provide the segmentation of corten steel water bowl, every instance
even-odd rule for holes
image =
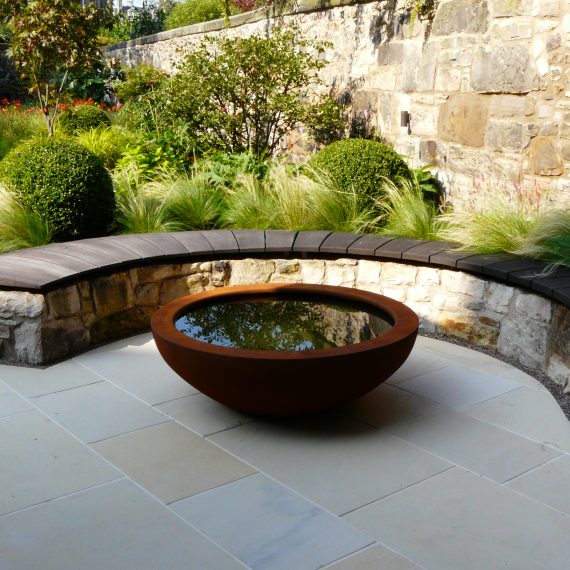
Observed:
[[[419,322],[416,314],[401,303],[386,297],[360,290],[339,287],[299,284],[263,284],[258,285],[230,287],[199,293],[178,299],[157,310],[152,319],[151,326],[156,344],[162,356],[174,371],[203,393],[221,403],[240,411],[271,416],[290,416],[315,412],[347,403],[369,392],[390,377],[404,362],[412,350],[417,334]],[[215,345],[187,336],[176,328],[175,322],[188,312],[213,305],[276,299],[289,299],[357,305],[376,315],[381,315],[392,327],[380,336],[355,344],[310,350],[255,350]]]

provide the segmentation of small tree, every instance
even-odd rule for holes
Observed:
[[[11,34],[9,54],[15,62],[23,77],[30,81],[30,91],[34,93],[44,113],[49,135],[53,135],[60,100],[65,88],[69,72],[82,69],[101,56],[97,41],[97,36],[107,14],[92,3],[83,6],[79,0],[0,0],[0,15]]]
[[[295,28],[275,29],[269,38],[256,35],[245,38],[208,38],[194,51],[187,56],[169,85],[163,112],[182,118],[191,126],[203,147],[237,154],[250,150],[257,156],[274,154],[285,135],[298,126],[310,122],[319,107],[314,103],[316,86],[320,83],[318,72],[327,62],[321,57],[327,44],[302,38]]]

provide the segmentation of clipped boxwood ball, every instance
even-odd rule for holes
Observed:
[[[92,129],[103,127],[110,127],[111,123],[110,118],[104,110],[98,107],[91,105],[82,105],[69,109],[62,113],[59,119],[59,124],[67,131],[73,133],[88,131]]]
[[[354,189],[361,205],[370,207],[374,206],[374,201],[382,196],[383,177],[393,180],[397,177],[410,177],[410,172],[404,160],[392,147],[380,142],[362,139],[348,139],[335,142],[318,152],[308,163],[309,167],[328,175],[340,191],[350,191]]]
[[[101,160],[91,152],[71,141],[54,139],[33,140],[18,146],[5,158],[2,173],[17,201],[39,215],[51,225],[56,239],[65,240],[92,237],[105,234],[113,220],[115,203],[112,181]]]

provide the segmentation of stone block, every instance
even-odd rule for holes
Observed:
[[[17,362],[32,364],[43,364],[42,343],[41,344],[42,333],[42,324],[39,319],[31,321],[24,321],[14,329],[14,333],[13,354]]]
[[[493,17],[498,18],[530,15],[532,11],[532,0],[494,0],[492,7]]]
[[[382,283],[385,287],[402,286],[407,286],[415,284],[417,275],[418,268],[414,266],[392,263],[384,263],[382,270],[381,279]]]
[[[493,117],[506,118],[523,117],[526,115],[532,114],[534,111],[530,104],[529,98],[522,95],[492,95],[489,105],[489,115]]]
[[[33,318],[38,316],[44,311],[44,299],[43,295],[24,292],[0,291],[0,318],[22,317]]]
[[[160,286],[159,303],[163,305],[183,296],[190,294],[189,289],[189,285],[193,285],[196,283],[200,283],[201,287],[197,290],[203,290],[207,281],[201,273],[187,277],[176,277],[171,279],[167,279],[162,282]]]
[[[497,313],[504,314],[508,313],[511,301],[515,291],[513,287],[508,286],[498,283],[490,282],[488,288],[486,298],[486,306],[488,310],[493,311]]]
[[[524,366],[535,369],[543,369],[546,362],[548,344],[549,326],[539,321],[523,318],[519,316],[515,317],[509,315],[503,320],[497,344],[497,348],[500,353],[508,357],[516,359]]]
[[[85,350],[90,346],[90,335],[82,319],[77,317],[72,317],[50,322],[48,326],[44,325],[42,333],[42,349],[44,362],[49,362],[67,357],[76,354]]]
[[[300,265],[298,260],[291,260],[284,259],[280,260],[275,260],[275,273],[278,274],[289,275],[294,274],[299,272]]]
[[[532,22],[531,18],[517,18],[519,19],[500,20],[494,21],[489,32],[494,41],[508,41],[524,39],[530,39],[532,36]]]
[[[229,281],[230,285],[240,285],[265,283],[269,282],[271,276],[275,271],[275,266],[273,261],[267,260],[243,259],[245,260],[235,260],[230,262],[231,268],[231,275]]]
[[[487,282],[486,281],[462,272],[442,271],[442,286],[448,293],[457,293],[462,294],[479,301],[483,301],[485,297],[486,293]]]
[[[128,336],[142,332],[149,329],[151,317],[155,310],[153,307],[134,307],[121,312],[108,315],[96,321],[92,326],[90,330],[90,335],[92,343],[99,343],[114,339]]]
[[[357,287],[367,284],[378,284],[380,280],[381,270],[381,264],[377,262],[366,260],[360,260],[358,264],[357,274],[356,275]]]
[[[135,305],[140,306],[156,306],[159,304],[160,292],[160,288],[158,283],[144,283],[146,284],[139,285],[135,287]]]
[[[96,314],[101,317],[119,311],[123,311],[132,306],[133,302],[133,293],[129,274],[124,272],[105,277],[97,278],[92,283],[92,289]]]
[[[325,275],[323,283],[326,285],[337,286],[354,287],[355,283],[355,271],[356,267],[353,265],[340,264],[334,261],[325,261]]]
[[[0,339],[9,339],[11,336],[11,327],[7,325],[3,324],[0,324]]]
[[[475,51],[472,73],[472,87],[475,92],[482,93],[528,93],[533,90],[537,81],[536,74],[531,63],[529,48],[523,44],[514,45],[500,45],[478,46]]]
[[[227,285],[229,281],[232,269],[230,263],[227,261],[215,261],[210,264],[209,269],[202,269],[202,263],[200,266],[201,271],[205,273],[210,273],[210,277],[211,283],[214,287],[222,287]]]
[[[533,7],[533,15],[541,17],[556,18],[560,16],[560,0],[535,0]]]
[[[381,45],[378,50],[378,57],[377,62],[379,66],[390,65],[398,65],[404,62],[404,42],[393,41],[392,42],[388,42]]]
[[[325,273],[325,262],[320,260],[300,260],[300,272],[302,277],[302,281],[305,283],[322,284]]]
[[[452,94],[446,103],[441,107],[438,124],[438,132],[440,137],[447,141],[473,147],[482,147],[484,144],[488,113],[489,98],[484,96],[468,93]]]
[[[493,349],[497,345],[497,341],[499,334],[498,328],[481,322],[478,316],[467,312],[459,314],[446,312],[441,312],[437,325],[438,331],[450,336],[478,346],[482,346]]]
[[[429,286],[440,285],[441,280],[440,277],[440,270],[432,268],[424,267],[419,267],[418,270],[416,280],[417,285],[422,286]]]
[[[436,42],[428,42],[423,48],[423,50],[417,72],[416,80],[417,84],[417,90],[420,92],[432,91],[434,89],[435,81],[437,59],[436,54]]]
[[[61,289],[58,289],[47,294],[47,300],[50,316],[54,318],[60,318],[72,316],[80,312],[81,310],[81,299],[79,291],[76,286],[72,286]]]
[[[553,139],[539,136],[533,139],[529,146],[526,156],[526,171],[532,174],[543,176],[561,176],[564,172],[564,165],[562,155]]]
[[[418,71],[422,55],[422,44],[419,42],[415,43],[407,42],[405,46],[404,54],[406,63],[400,68],[401,72],[401,90],[406,93],[412,92],[417,90],[417,81]]]
[[[447,36],[459,33],[483,33],[487,31],[489,15],[487,0],[452,0],[439,6],[432,27],[432,35],[437,36]]]
[[[560,136],[563,138],[569,138],[570,140],[570,113],[564,113],[562,121],[560,125]],[[0,306],[1,308],[1,303]]]
[[[556,354],[555,354],[550,357],[546,372],[550,379],[563,387],[566,393],[570,393],[570,360],[567,355],[566,357]]]
[[[529,129],[527,125],[518,121],[500,120],[493,119],[488,122],[485,134],[485,140],[486,146],[493,150],[502,152],[509,151],[520,151],[528,146],[531,139]]]

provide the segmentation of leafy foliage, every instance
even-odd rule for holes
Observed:
[[[142,6],[115,14],[103,31],[101,39],[103,43],[107,43],[120,42],[158,33],[165,29],[165,23],[168,13],[172,7],[172,2],[160,2],[144,0]]]
[[[72,108],[65,111],[60,115],[58,124],[65,130],[71,133],[76,133],[88,131],[92,129],[111,126],[111,120],[104,110],[94,105],[80,105]]]
[[[158,88],[170,76],[165,72],[149,65],[141,64],[125,70],[123,77],[119,78],[113,82],[113,86],[115,93],[120,100],[126,102],[135,102],[142,96]]]
[[[219,19],[224,17],[224,3],[220,0],[186,0],[186,1],[175,4],[165,20],[165,29],[172,29],[190,25],[196,23]]]
[[[103,127],[77,133],[75,137],[78,143],[100,158],[106,168],[113,170],[123,155],[125,147],[128,145],[131,138],[129,134],[117,127]]]
[[[324,49],[324,43],[302,39],[294,28],[277,29],[269,38],[256,35],[245,38],[208,38],[194,51],[187,55],[177,74],[158,91],[151,93],[136,106],[142,111],[138,121],[139,127],[155,132],[184,123],[192,134],[199,152],[218,150],[232,154],[250,151],[257,157],[273,155],[278,152],[282,138],[300,124],[308,122],[315,112],[315,106],[308,104],[313,87],[319,82],[317,72],[326,64],[320,57]]]
[[[408,167],[401,157],[394,149],[383,143],[369,140],[357,139],[348,139],[333,143],[320,151],[308,163],[311,168],[328,176],[339,190],[349,193],[355,192],[361,205],[366,208],[373,208],[377,201],[381,200],[383,195],[383,185],[385,179],[394,180],[399,177],[409,178],[410,174]]]
[[[40,216],[52,229],[55,238],[61,240],[95,236],[104,234],[113,220],[114,206],[114,196],[111,178],[100,160],[86,149],[71,141],[53,138],[31,140],[14,149],[2,162],[2,175],[18,203]]]
[[[0,0],[0,15],[7,20],[7,26],[11,34],[9,54],[24,77],[28,79],[43,111],[49,134],[52,135],[55,121],[58,111],[58,105],[70,71],[76,71],[88,66],[91,62],[100,58],[100,52],[97,42],[97,34],[107,15],[90,2],[84,6],[74,0]]]

